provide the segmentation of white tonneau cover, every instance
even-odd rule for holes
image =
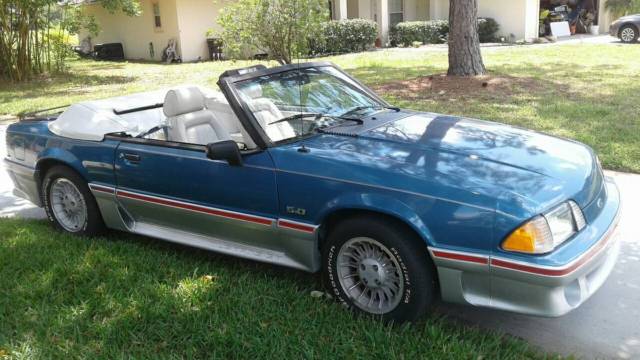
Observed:
[[[159,90],[157,91],[147,92],[99,100],[82,102],[72,105],[55,120],[49,123],[49,130],[57,135],[70,138],[97,141],[103,140],[105,134],[116,132],[126,132],[134,136],[165,122],[165,117],[161,107],[154,109],[118,115],[114,112],[151,105],[162,104],[167,90]]]

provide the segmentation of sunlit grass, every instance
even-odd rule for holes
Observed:
[[[318,276],[268,265],[221,256],[156,240],[113,232],[106,237],[91,239],[75,237],[56,232],[44,221],[33,221],[0,219],[0,359],[4,355],[16,358],[150,358],[274,358],[378,358],[517,359],[542,357],[523,342],[488,331],[466,327],[434,315],[416,324],[393,327],[365,318],[355,318],[339,305],[327,299],[310,297],[310,292],[320,288]]]
[[[422,101],[411,101],[382,93],[389,101],[404,107],[500,121],[575,139],[587,143],[596,149],[605,167],[616,170],[640,172],[640,81],[640,46],[616,44],[567,44],[555,46],[532,46],[483,50],[485,63],[492,74],[519,77],[540,85],[525,93],[507,94],[500,99],[459,98],[452,101],[447,97],[436,97]],[[40,78],[24,84],[0,83],[0,114],[17,114],[24,111],[64,105],[83,100],[101,98],[189,83],[215,87],[218,77],[224,70],[246,66],[256,62],[209,62],[175,65],[127,62],[98,62],[83,60],[72,60],[68,74]],[[325,59],[336,63],[368,85],[375,87],[390,82],[446,72],[447,64],[446,52],[405,50],[387,50],[338,56]]]

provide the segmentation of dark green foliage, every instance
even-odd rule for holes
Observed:
[[[317,39],[312,39],[311,44],[311,50],[312,54],[328,54],[347,53],[363,51],[373,46],[377,37],[377,24],[372,21],[361,19],[347,19],[345,20],[331,21],[323,23]]]
[[[437,44],[446,42],[448,37],[449,27],[447,20],[432,20],[428,21],[420,21],[402,22],[393,27],[390,32],[390,40],[392,46],[410,46],[415,42],[420,42],[424,44]],[[478,18],[478,30],[480,42],[491,42],[495,41],[497,33],[499,29],[499,24],[492,18]]]
[[[444,20],[431,20],[429,21],[420,21],[402,22],[393,27],[390,32],[390,41],[392,46],[409,46],[414,42],[420,42],[424,44],[436,44],[446,42],[447,35],[449,30],[448,21]]]
[[[478,18],[478,27],[479,39],[481,43],[492,42],[496,41],[496,35],[500,27],[496,20],[492,18]]]

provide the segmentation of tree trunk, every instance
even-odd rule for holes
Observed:
[[[478,31],[477,15],[478,7],[478,0],[450,0],[449,21],[449,35],[448,40],[449,56],[449,64],[448,75],[467,76],[481,75],[486,73],[481,54]]]

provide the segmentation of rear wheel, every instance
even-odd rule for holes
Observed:
[[[340,222],[330,233],[323,254],[323,281],[328,290],[337,300],[356,312],[382,318],[384,321],[401,322],[416,320],[430,308],[435,292],[435,276],[433,267],[425,246],[419,238],[402,224],[379,217],[357,217]]]
[[[97,204],[86,183],[76,172],[65,166],[53,166],[46,174],[42,182],[42,193],[44,206],[48,217],[55,227],[59,229],[76,235],[91,236],[98,234],[104,229],[104,226]]]
[[[629,24],[624,26],[620,29],[620,38],[623,42],[628,43],[632,43],[637,41],[639,34],[638,29],[634,26]]]

